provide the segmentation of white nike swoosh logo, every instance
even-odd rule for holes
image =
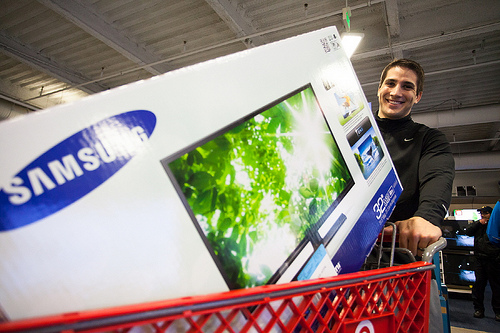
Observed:
[[[412,138],[404,138],[404,141],[407,142],[411,141],[414,139]]]

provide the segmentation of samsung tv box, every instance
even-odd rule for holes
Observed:
[[[340,274],[359,270],[392,210],[402,189],[365,97],[334,26],[209,61],[32,114],[0,123],[0,150],[3,154],[0,169],[0,306],[5,317],[12,320],[198,295]]]

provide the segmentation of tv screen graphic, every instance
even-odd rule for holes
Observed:
[[[355,75],[351,68],[350,64],[346,63],[341,66],[335,67],[334,72],[328,73],[331,74],[324,77],[323,84],[324,88],[331,93],[337,106],[334,111],[337,113],[338,120],[341,126],[345,125],[355,118],[365,107],[364,98],[355,79]],[[332,69],[328,69],[327,72],[334,70]]]
[[[445,276],[445,283],[448,285],[466,286],[470,286],[474,284],[475,280],[475,275],[474,270],[475,260],[473,255],[457,254],[447,253],[443,253],[443,265]]]
[[[380,162],[384,156],[380,140],[379,139],[374,130],[368,117],[365,117],[361,123],[348,133],[347,138],[360,168],[365,179],[368,179]]]
[[[306,250],[311,254],[326,242],[317,231],[354,184],[352,176],[338,147],[311,85],[308,84],[185,149],[162,160],[165,169],[226,282],[231,290],[275,283],[297,257],[303,258]]]
[[[464,250],[473,250],[474,244],[474,236],[468,236],[464,233],[468,225],[468,221],[459,220],[443,220],[440,227],[442,231],[443,236],[447,241],[447,249]]]
[[[477,209],[457,209],[459,210],[454,210],[454,215],[456,220],[468,220],[475,221],[481,219],[481,215]]]
[[[343,118],[345,119],[347,118],[357,110],[359,109],[358,104],[357,106],[356,101],[350,93],[345,93],[341,95],[341,96],[336,93],[334,93],[336,100],[338,105],[341,106],[341,113]]]

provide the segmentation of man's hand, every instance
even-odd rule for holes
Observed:
[[[421,217],[415,216],[409,219],[395,222],[399,235],[399,245],[400,247],[409,249],[415,256],[422,255],[422,252],[417,249],[424,248],[437,241],[442,234],[441,229],[428,221]],[[386,228],[386,231],[392,231],[392,228]]]

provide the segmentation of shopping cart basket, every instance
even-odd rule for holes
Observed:
[[[305,281],[298,281],[277,285],[270,285],[203,296],[189,297],[137,305],[74,313],[1,323],[0,332],[219,332],[410,332],[428,332],[429,294],[431,271],[435,268],[431,263],[421,261],[413,263]]]

